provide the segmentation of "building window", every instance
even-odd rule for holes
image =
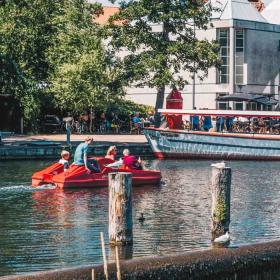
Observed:
[[[247,102],[246,106],[246,110],[253,111],[261,111],[262,109],[262,105],[260,103],[252,102]]]
[[[235,80],[237,85],[243,85],[244,83],[244,29],[238,29],[236,30],[235,31]]]
[[[217,39],[220,45],[219,56],[222,62],[217,72],[217,83],[222,84],[228,84],[229,82],[229,39],[229,29],[223,28],[221,29],[217,29]]]
[[[233,105],[234,110],[243,110],[243,102],[234,102]]]
[[[221,101],[217,100],[216,109],[221,110],[228,110],[229,108],[229,102],[227,101]],[[217,98],[220,97],[228,95],[228,93],[218,93],[217,96]]]

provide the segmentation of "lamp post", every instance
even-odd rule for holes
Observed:
[[[64,118],[63,119],[64,123],[65,121],[66,131],[66,139],[67,145],[70,145],[71,143],[71,124],[73,120],[73,118],[71,117],[66,117]]]
[[[195,82],[196,84],[195,70],[196,64],[194,60],[193,80],[193,84],[192,87],[193,85],[192,92],[192,109],[195,109],[196,105],[195,107],[195,95],[196,87]],[[193,20],[193,30],[194,40],[196,35],[195,24],[195,17]]]

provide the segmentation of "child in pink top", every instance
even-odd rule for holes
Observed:
[[[123,165],[127,166],[131,169],[137,169],[141,170],[142,169],[141,160],[136,158],[135,156],[131,155],[130,156],[130,151],[128,149],[124,149],[123,154],[124,155],[122,159],[123,161]]]

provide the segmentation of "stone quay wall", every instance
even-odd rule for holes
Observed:
[[[28,160],[37,159],[56,159],[60,158],[60,154],[62,149],[67,149],[73,154],[76,148],[79,143],[74,142],[70,147],[64,144],[52,145],[30,143],[23,145],[4,145],[0,146],[0,160],[11,160],[30,159]],[[123,149],[128,148],[134,155],[143,157],[148,158],[152,158],[153,154],[150,146],[146,143],[117,143],[118,153],[117,158],[121,156]],[[110,145],[114,145],[114,143],[96,143],[89,148],[89,155],[100,156],[104,156],[107,150]]]
[[[238,247],[224,248],[216,248],[193,252],[188,252],[180,254],[167,256],[142,258],[131,260],[121,261],[120,266],[122,279],[141,279],[139,280],[157,279],[180,280],[178,279],[205,280],[236,280],[240,279],[244,280],[279,279],[280,275],[280,241],[262,243]],[[1,280],[35,280],[39,279],[50,280],[62,280],[79,279],[88,280],[92,279],[92,268],[95,272],[95,279],[105,279],[102,265],[91,266],[89,265],[74,268],[48,271],[19,276],[10,276],[0,277]],[[108,264],[109,275],[109,279],[116,279],[116,267],[115,263]]]

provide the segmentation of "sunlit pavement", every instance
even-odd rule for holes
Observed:
[[[39,134],[37,135],[16,135],[8,136],[3,139],[3,142],[15,142],[36,141],[46,141],[65,142],[66,140],[66,134]],[[144,135],[133,135],[115,134],[111,135],[105,134],[99,135],[101,134],[97,135],[91,135],[94,139],[94,141],[99,142],[104,142],[127,143],[147,143],[146,139]],[[86,138],[87,134],[79,135],[75,134],[71,134],[71,141],[82,141]]]

